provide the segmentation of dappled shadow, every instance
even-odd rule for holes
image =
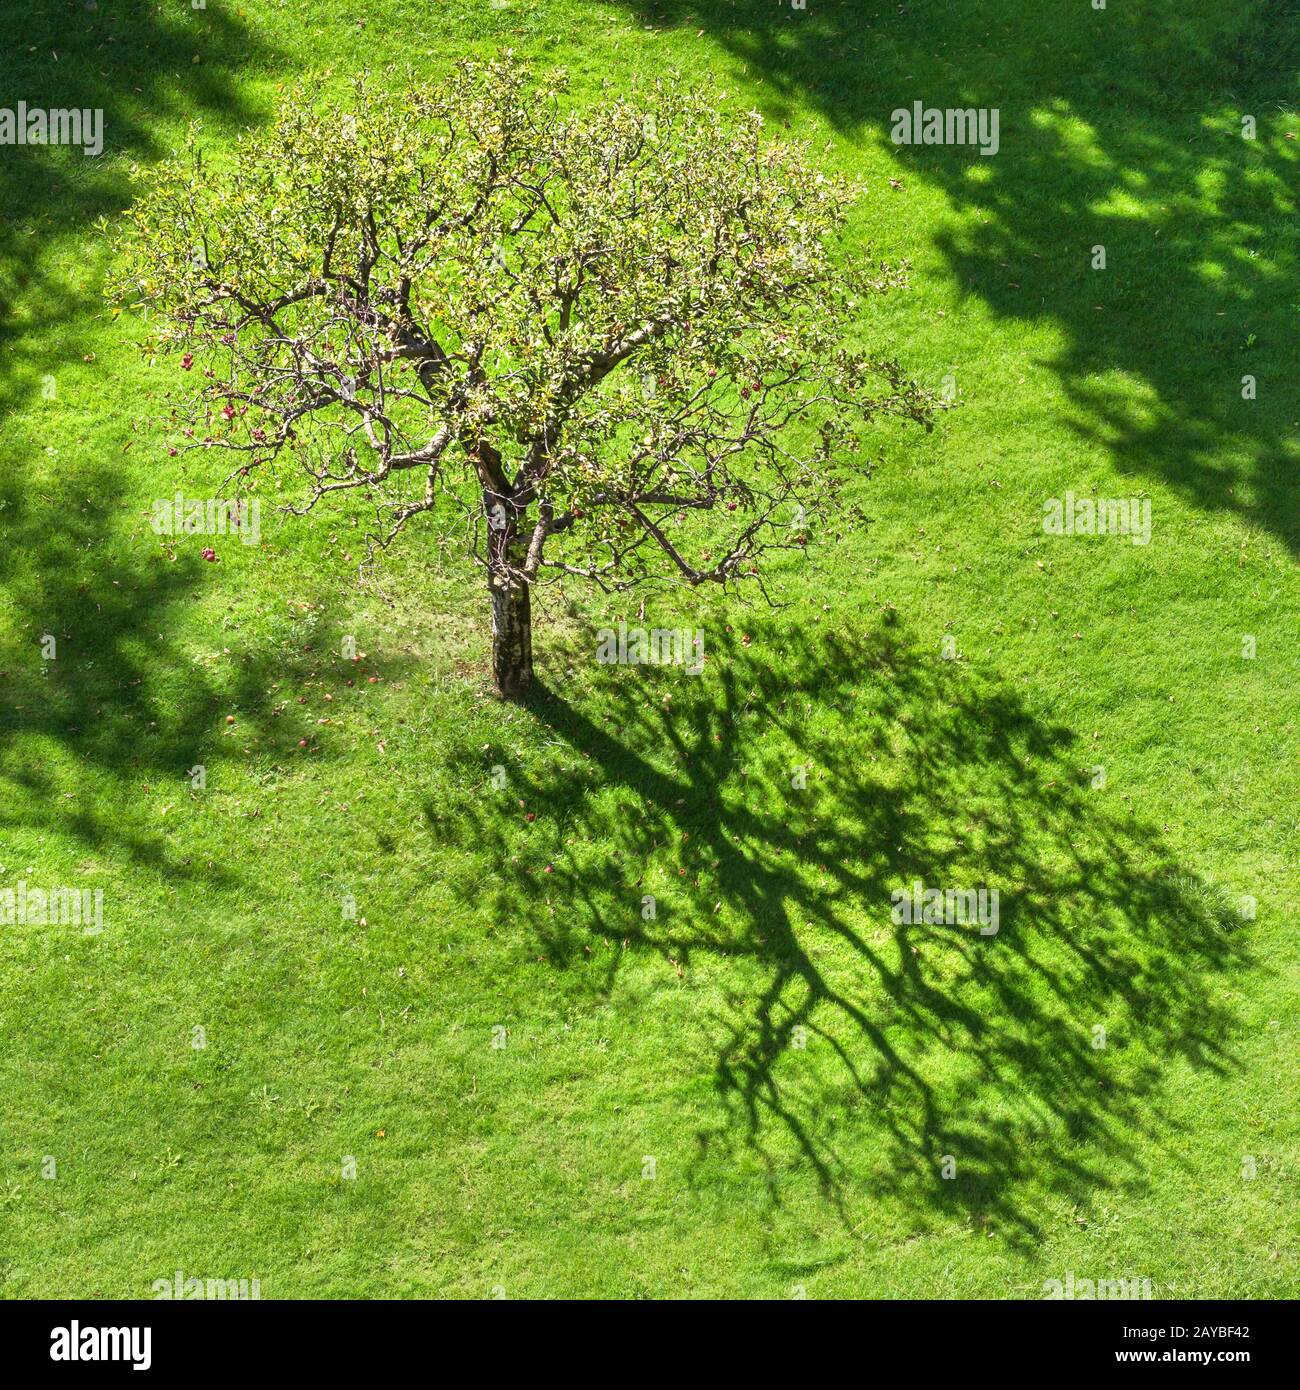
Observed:
[[[491,764],[509,764],[509,788],[425,806],[431,840],[473,845],[497,876],[457,886],[516,930],[534,933],[557,971],[579,960],[609,961],[602,987],[610,989],[628,951],[657,953],[701,998],[722,1119],[698,1135],[701,1164],[745,1146],[776,1172],[802,1156],[835,1203],[867,1195],[897,1201],[914,1219],[949,1214],[992,1224],[1013,1240],[1034,1240],[1049,1197],[1086,1205],[1093,1191],[1143,1182],[1137,1141],[1163,1135],[1160,1080],[1174,1061],[1225,1072],[1232,1026],[1213,975],[1241,961],[1230,904],[1172,861],[1151,829],[1134,823],[1090,779],[1086,753],[1067,730],[1041,722],[1013,692],[957,663],[918,653],[887,629],[862,639],[773,627],[713,661],[701,682],[672,669],[602,668],[597,691],[579,708],[542,691],[531,712],[552,735],[555,756],[536,774],[490,747],[460,782],[484,785]],[[893,922],[891,894],[917,881],[942,889],[999,889],[1001,923],[993,936],[972,925]],[[655,897],[655,918],[643,919],[644,895]],[[946,1155],[956,1161],[955,1178],[941,1176]]]
[[[211,568],[200,559],[201,536],[166,545],[147,526],[150,500],[182,483],[183,471],[151,485],[146,452],[162,448],[159,437],[119,414],[121,387],[77,333],[108,312],[101,295],[96,220],[113,217],[130,201],[129,163],[168,155],[191,120],[234,131],[263,114],[247,103],[248,73],[272,58],[233,5],[131,0],[59,0],[28,10],[0,61],[1,106],[103,110],[103,153],[89,158],[79,148],[0,145],[0,445],[8,462],[0,472],[0,613],[14,642],[0,645],[0,831],[26,828],[124,858],[162,883],[192,881],[229,887],[255,866],[202,857],[158,815],[173,797],[220,802],[227,766],[271,784],[301,762],[329,756],[319,702],[357,676],[340,657],[338,608],[320,597],[325,581],[258,625],[259,638],[243,636],[237,622],[202,616],[196,633],[214,578],[239,547],[235,539],[215,542],[221,559]],[[185,491],[206,497],[218,479],[207,469],[208,481],[190,480]],[[210,781],[204,794],[190,787],[190,770],[202,764]],[[58,655],[43,661],[40,640],[52,635]],[[152,399],[143,385],[137,411]]]
[[[38,395],[45,379],[81,358],[86,349],[65,331],[80,318],[103,311],[98,276],[78,246],[64,263],[56,254],[101,217],[112,217],[130,202],[128,159],[152,159],[170,152],[159,131],[164,121],[180,126],[209,114],[238,123],[252,119],[236,80],[237,70],[265,56],[233,5],[216,3],[196,11],[184,0],[164,6],[155,0],[58,0],[11,17],[13,32],[0,59],[0,105],[13,111],[21,100],[30,108],[103,110],[103,153],[89,158],[77,147],[0,144],[0,393],[0,414]]]
[[[222,624],[222,638],[196,638],[189,614],[200,612],[211,578],[242,544],[236,536],[159,538],[150,527],[148,506],[131,512],[120,482],[109,467],[81,464],[73,487],[50,493],[9,477],[0,479],[0,601],[7,610],[18,643],[0,645],[0,830],[22,826],[72,837],[86,848],[113,849],[166,878],[228,882],[237,875],[230,865],[197,866],[163,830],[143,832],[133,804],[151,789],[198,797],[189,781],[192,768],[206,769],[209,797],[219,793],[226,763],[275,777],[301,762],[330,756],[317,720],[355,683],[367,680],[372,668],[347,661],[341,651],[344,628],[338,605],[316,592],[298,595],[258,624],[259,636],[250,641],[235,624]],[[394,653],[385,660],[385,675],[401,676],[411,663]],[[211,567],[198,554],[210,542],[218,554]],[[198,630],[209,635],[216,620],[207,615]],[[53,638],[53,656],[42,654],[46,636]]]
[[[1096,9],[1073,0],[958,6],[939,0],[814,0],[801,12],[773,0],[617,0],[647,24],[700,30],[734,56],[743,91],[779,120],[809,105],[853,139],[873,139],[891,151],[901,187],[871,189],[873,199],[906,198],[913,178],[940,187],[959,210],[977,214],[960,231],[940,230],[934,239],[961,287],[1007,319],[1057,325],[1066,341],[1048,363],[1073,403],[1079,436],[1104,448],[1135,489],[1157,479],[1200,507],[1232,513],[1300,550],[1300,437],[1295,420],[1295,331],[1300,242],[1300,147],[1277,137],[1277,113],[1300,102],[1300,0],[1231,0],[1199,7],[1168,0]],[[1001,149],[987,159],[971,148],[890,144],[890,112],[919,101],[930,107],[998,108]],[[959,390],[990,363],[956,365]],[[1242,139],[1242,115],[1255,116],[1259,138]],[[1106,269],[1092,270],[1092,247],[1106,247]],[[1257,399],[1243,399],[1245,376],[1256,376]],[[1300,117],[1285,128],[1300,138]]]

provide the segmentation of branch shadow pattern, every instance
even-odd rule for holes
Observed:
[[[979,214],[957,231],[939,230],[933,240],[962,291],[1007,320],[1057,325],[1065,340],[1049,363],[1074,409],[1073,429],[1134,480],[1157,479],[1200,508],[1234,515],[1300,553],[1300,436],[1295,429],[1292,355],[1300,264],[1296,148],[1266,139],[1268,118],[1300,104],[1300,0],[1232,0],[1199,9],[1168,0],[1098,11],[1070,3],[954,7],[943,0],[823,0],[801,12],[766,0],[618,0],[645,24],[703,31],[763,86],[764,109],[779,122],[807,105],[853,140],[869,129],[891,153],[905,190],[909,175],[942,189],[956,210]],[[919,100],[930,107],[998,108],[1002,148],[990,159],[971,149],[889,144],[891,112]],[[1092,271],[1089,258],[1096,243],[1107,248],[1108,269]],[[1259,138],[1242,139],[1241,114],[1259,120]],[[1242,397],[1246,375],[1257,375],[1255,400]]]
[[[580,961],[609,960],[599,990],[609,992],[629,951],[660,956],[690,990],[698,979],[719,1115],[696,1135],[701,1164],[752,1154],[772,1179],[793,1161],[808,1165],[846,1222],[862,1197],[894,1202],[914,1219],[953,1217],[994,1225],[1011,1241],[1036,1241],[1047,1201],[1086,1204],[1100,1189],[1142,1182],[1141,1147],[1174,1127],[1160,1101],[1162,1080],[1175,1063],[1229,1073],[1234,1024],[1215,977],[1248,965],[1226,897],[1175,863],[1150,828],[1134,823],[1091,787],[1072,733],[1035,716],[1014,692],[957,664],[918,654],[890,627],[863,637],[817,637],[773,626],[727,656],[700,685],[666,670],[610,668],[587,712],[542,689],[530,709],[559,751],[543,772],[514,767],[499,798],[425,805],[431,840],[472,844],[497,876],[460,889],[529,934],[561,975]],[[999,888],[1002,921],[995,937],[966,925],[893,922],[891,894],[918,879],[931,888]],[[503,752],[464,753],[466,783]],[[645,893],[658,897],[654,921],[638,912]],[[940,1175],[947,1155],[956,1160],[955,1180]],[[534,824],[518,806],[539,807]]]

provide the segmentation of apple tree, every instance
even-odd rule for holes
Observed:
[[[488,580],[494,677],[503,696],[519,697],[532,679],[530,591],[543,580],[572,575],[614,591],[646,581],[761,585],[764,554],[805,544],[811,518],[834,515],[846,479],[862,469],[867,430],[878,415],[900,415],[930,428],[933,401],[891,359],[857,345],[871,300],[901,276],[844,246],[847,214],[861,190],[823,170],[805,147],[769,140],[758,114],[728,116],[726,94],[667,78],[641,93],[574,107],[561,77],[533,80],[509,59],[463,62],[441,84],[382,87],[363,76],[341,96],[318,80],[293,90],[271,124],[210,155],[195,129],[178,157],[137,173],[138,197],[128,213],[110,294],[148,312],[151,352],[176,352],[199,389],[183,408],[186,447],[232,453],[223,484],[256,491],[268,469],[300,479],[292,510],[303,512],[358,488],[378,506],[371,558],[428,512],[456,531]]]

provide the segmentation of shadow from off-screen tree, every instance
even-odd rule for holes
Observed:
[[[87,156],[80,145],[0,144],[0,392],[0,415],[58,386],[70,363],[79,367],[87,347],[70,329],[103,311],[99,265],[87,260],[85,245],[77,240],[101,217],[111,218],[130,203],[129,161],[160,158],[175,144],[163,131],[209,115],[239,124],[252,119],[235,78],[239,68],[266,55],[232,4],[219,3],[193,10],[187,0],[162,5],[155,0],[37,0],[12,17],[12,33],[0,61],[0,107],[16,112],[21,101],[28,110],[82,110],[102,112],[102,153]]]
[[[427,828],[437,841],[473,844],[494,875],[459,886],[513,931],[535,934],[546,957],[570,984],[575,964],[608,961],[598,988],[611,991],[629,952],[654,954],[698,996],[720,1111],[697,1135],[701,1165],[747,1150],[769,1168],[774,1199],[788,1166],[807,1166],[847,1221],[863,1198],[895,1200],[916,1220],[958,1216],[1032,1243],[1049,1200],[1085,1205],[1095,1191],[1143,1183],[1141,1152],[1173,1127],[1161,1112],[1161,1081],[1172,1066],[1230,1070],[1233,1023],[1216,976],[1244,963],[1233,906],[1172,859],[1151,827],[1135,823],[1094,779],[1073,734],[1034,715],[1015,692],[961,664],[915,651],[891,629],[825,636],[774,624],[712,659],[702,680],[669,668],[606,667],[581,705],[542,689],[530,705],[555,755],[534,769],[496,748],[464,753],[463,778],[485,788],[478,798],[426,805]],[[995,935],[974,924],[895,920],[893,893],[916,882],[935,889],[998,889],[1001,915]],[[492,791],[485,770],[508,764],[508,786]]]
[[[14,639],[0,644],[0,829],[25,827],[71,838],[87,849],[117,852],[165,880],[233,883],[241,869],[224,861],[203,867],[155,814],[145,813],[150,797],[211,807],[228,801],[227,767],[277,781],[303,761],[334,757],[330,731],[317,721],[338,709],[374,669],[345,659],[339,604],[318,585],[282,596],[275,612],[259,615],[249,634],[220,575],[230,563],[274,563],[264,549],[243,560],[240,536],[160,536],[152,529],[152,506],[137,500],[120,469],[80,462],[75,472],[36,486],[14,474],[0,479],[0,595]],[[388,654],[383,673],[399,676],[410,664],[401,654]],[[225,619],[210,612],[212,585],[227,598]],[[207,786],[195,792],[191,773],[202,766]],[[208,545],[216,552],[213,564],[199,557]]]
[[[1074,407],[1074,428],[1138,488],[1157,480],[1202,508],[1236,515],[1300,553],[1300,433],[1296,420],[1295,343],[1300,236],[1296,194],[1300,176],[1300,0],[1228,0],[1201,7],[1165,0],[1097,8],[1074,0],[1016,0],[1000,5],[953,5],[942,0],[811,0],[802,11],[775,0],[618,0],[647,25],[700,31],[732,56],[739,94],[780,123],[810,107],[851,139],[890,150],[898,187],[873,180],[869,198],[905,202],[917,182],[940,188],[962,220],[938,225],[931,235],[961,290],[1005,319],[1056,328],[1064,339],[1045,361]],[[987,158],[974,147],[891,143],[893,111],[925,107],[999,110],[999,149]],[[968,397],[988,363],[956,362],[957,390]],[[1105,269],[1094,268],[1098,246],[1105,248]]]

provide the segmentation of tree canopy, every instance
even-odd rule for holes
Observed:
[[[183,369],[201,368],[199,398],[187,408],[188,446],[234,453],[226,479],[256,489],[260,472],[293,460],[303,486],[293,507],[306,512],[335,493],[362,488],[381,510],[373,542],[384,547],[421,514],[444,508],[463,520],[468,553],[487,570],[496,628],[527,627],[528,589],[548,576],[576,575],[613,591],[655,577],[692,584],[762,581],[762,553],[803,544],[809,521],[834,505],[841,480],[863,463],[866,427],[884,413],[930,425],[932,401],[891,358],[854,346],[866,300],[899,282],[902,273],[840,246],[849,207],[862,190],[822,170],[806,147],[769,140],[759,114],[729,115],[726,93],[665,78],[635,98],[613,96],[573,109],[560,76],[535,81],[510,59],[461,63],[445,81],[381,94],[362,76],[338,99],[319,79],[289,94],[272,124],[241,137],[231,158],[212,164],[195,129],[178,157],[142,171],[110,294],[151,310],[153,349],[180,352]],[[532,650],[503,653],[498,630],[497,681],[510,694],[527,685]]]

